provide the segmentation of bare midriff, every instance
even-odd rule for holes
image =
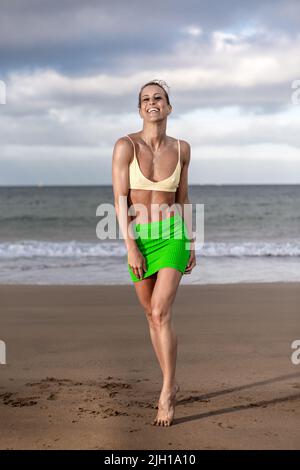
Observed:
[[[133,220],[137,223],[148,223],[168,218],[177,214],[175,203],[175,192],[168,192],[166,191],[130,189],[128,195],[128,207],[132,206],[132,210],[137,216],[130,215],[130,220]]]

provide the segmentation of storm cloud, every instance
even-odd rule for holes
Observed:
[[[6,85],[6,105],[0,105],[0,184],[72,183],[111,184],[111,153],[115,140],[122,135],[139,130],[143,125],[137,111],[138,91],[143,83],[154,78],[165,79],[170,87],[170,98],[173,108],[168,124],[168,134],[188,141],[192,148],[192,183],[300,182],[300,106],[292,103],[292,83],[300,77],[300,2],[279,0],[250,2],[230,0],[222,1],[123,1],[69,0],[57,1],[9,0],[1,2],[0,29],[0,78]],[[214,173],[217,164],[226,171]]]

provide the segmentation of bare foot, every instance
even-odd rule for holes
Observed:
[[[180,389],[179,383],[178,385],[176,382],[175,387],[175,396],[176,394]],[[159,400],[158,400],[155,405],[154,408],[157,409],[159,408]]]
[[[158,410],[157,415],[155,419],[152,423],[152,425],[165,426],[169,426],[172,424],[175,412],[176,393],[179,391],[179,385],[175,384],[171,393],[162,396],[162,394],[158,403]]]

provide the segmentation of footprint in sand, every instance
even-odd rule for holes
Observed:
[[[100,388],[104,388],[110,391],[117,391],[114,389],[132,389],[132,387],[130,384],[121,382],[110,382],[106,383],[103,383]]]
[[[225,424],[221,422],[220,422],[218,423],[217,423],[220,428],[225,429],[235,429],[236,426],[228,425]]]
[[[47,398],[47,400],[56,400],[57,398],[57,394],[53,393],[51,393]]]
[[[41,397],[19,397],[21,398],[15,397],[13,399],[13,394],[11,393],[1,394],[0,397],[2,400],[3,404],[8,406],[15,407],[24,407],[33,406],[37,404],[38,402],[36,399]]]
[[[124,416],[128,416],[128,413],[111,408],[108,408],[102,411],[106,414],[104,414],[103,418],[106,418],[112,416],[118,416],[122,415]]]

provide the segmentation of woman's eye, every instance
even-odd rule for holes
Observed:
[[[159,96],[157,97],[154,98],[156,99],[161,99],[161,97]],[[149,98],[144,98],[143,101],[149,100]]]

